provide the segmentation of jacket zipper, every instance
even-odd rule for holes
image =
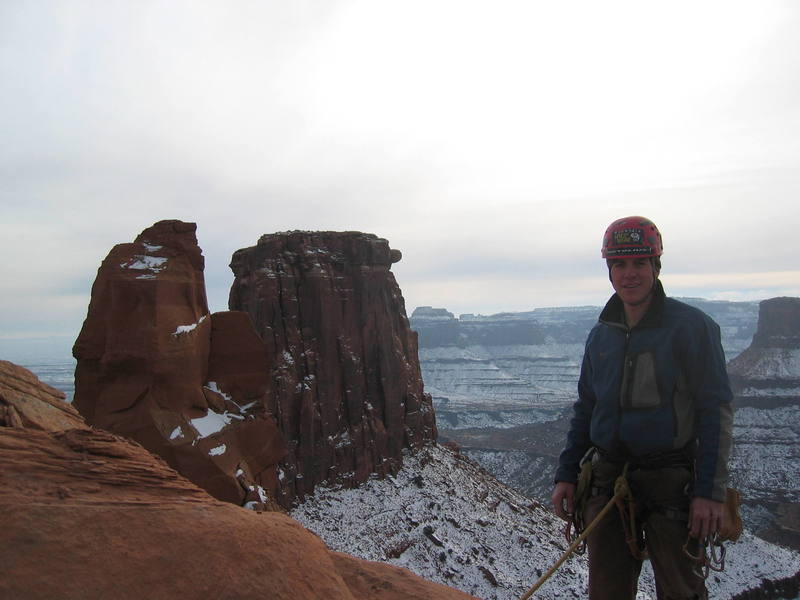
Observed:
[[[623,409],[628,409],[632,406],[631,395],[631,387],[630,380],[633,376],[633,362],[628,353],[631,334],[631,329],[626,328],[625,337],[625,341],[623,357],[623,370],[622,374],[620,406]]]

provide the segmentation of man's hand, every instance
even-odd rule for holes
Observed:
[[[701,540],[708,538],[722,529],[724,522],[724,504],[707,498],[695,497],[692,501],[690,507],[689,521],[688,525],[691,537]]]
[[[552,494],[552,500],[555,510],[556,515],[566,521],[570,520],[574,511],[574,500],[576,484],[562,481],[557,483]]]

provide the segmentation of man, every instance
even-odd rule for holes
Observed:
[[[659,277],[663,247],[660,232],[650,220],[639,216],[617,219],[606,229],[601,254],[606,260],[614,293],[587,339],[571,426],[560,458],[552,498],[557,515],[569,521],[575,508],[575,492],[581,458],[591,456],[592,479],[585,500],[584,523],[588,525],[614,494],[613,484],[627,463],[627,479],[635,501],[629,507],[636,519],[632,528],[616,509],[609,511],[588,537],[590,600],[634,600],[643,558],[651,559],[659,599],[707,599],[704,579],[699,564],[688,555],[702,552],[701,542],[714,535],[722,526],[732,425],[731,394],[718,325],[700,310],[665,296]]]

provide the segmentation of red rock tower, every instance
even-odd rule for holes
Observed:
[[[204,260],[195,235],[196,224],[164,220],[143,231],[134,242],[115,246],[100,266],[93,288],[87,317],[72,352],[77,360],[74,405],[91,425],[129,437],[166,460],[173,468],[221,500],[242,504],[251,500],[265,505],[278,496],[277,462],[285,453],[283,439],[265,408],[269,385],[265,349],[246,314],[226,312],[209,315],[203,275]]]
[[[356,232],[312,232],[296,231],[261,236],[256,246],[234,252],[231,265],[235,277],[228,308],[248,313],[267,349],[272,386],[268,408],[275,416],[290,449],[279,471],[284,504],[293,497],[306,495],[322,480],[351,486],[366,481],[373,472],[384,476],[400,468],[404,448],[416,448],[437,438],[431,395],[425,394],[418,361],[417,334],[410,329],[401,292],[389,267],[400,259],[400,252],[391,250],[387,241],[374,235]]]
[[[777,297],[760,302],[757,330],[749,347],[729,362],[728,369],[734,391],[740,401],[747,398],[759,405],[780,403],[793,404],[797,402],[800,385],[800,297]]]

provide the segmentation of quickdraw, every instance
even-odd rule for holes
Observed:
[[[683,546],[683,550],[684,554],[696,562],[703,570],[703,577],[707,579],[711,571],[720,572],[724,571],[725,567],[725,563],[726,549],[717,533],[706,538],[700,543],[698,543],[698,552],[696,555],[691,552],[689,545],[694,538],[688,536],[686,541]]]
[[[566,524],[564,531],[564,536],[568,544],[570,545],[580,538],[581,540],[573,552],[575,555],[583,555],[587,548],[587,541],[585,537],[581,538],[581,535],[584,530],[582,519],[575,514],[573,514]]]

